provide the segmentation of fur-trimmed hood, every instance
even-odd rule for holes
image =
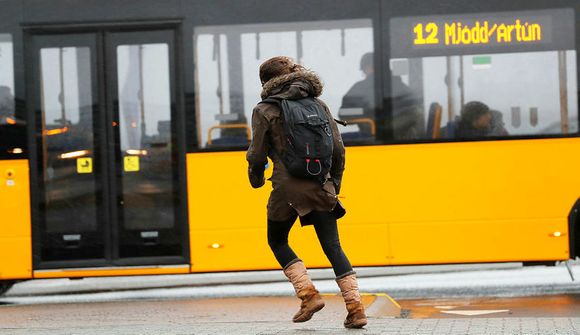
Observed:
[[[299,71],[273,78],[264,84],[261,94],[262,99],[275,95],[281,98],[291,99],[296,95],[302,96],[307,95],[317,97],[321,95],[323,90],[323,85],[318,75],[311,71]]]

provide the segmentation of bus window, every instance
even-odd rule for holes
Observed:
[[[545,10],[547,11],[479,14],[449,17],[397,18],[391,20],[392,35],[405,35],[408,42],[391,42],[394,56],[390,61],[392,97],[392,127],[395,140],[464,139],[476,139],[518,136],[567,135],[578,133],[578,120],[576,52],[573,43],[574,30],[573,17],[569,10]]]
[[[258,72],[260,64],[272,56],[285,55],[291,57],[319,74],[325,84],[325,89],[321,97],[329,106],[335,117],[350,121],[351,126],[341,127],[346,144],[350,141],[373,141],[375,133],[374,102],[373,30],[371,19],[327,21],[204,27],[196,27],[194,36],[196,76],[195,80],[197,96],[198,143],[201,149],[242,149],[248,146],[251,137],[250,124],[252,110],[260,98],[261,87]]]
[[[403,59],[395,59],[390,62],[391,71],[392,75],[391,80],[391,102],[393,110],[390,125],[395,140],[413,140],[421,138],[425,132],[425,123],[427,119],[424,115],[431,105],[425,107],[421,100],[422,83],[421,80],[416,80],[417,76],[416,69],[420,68],[415,60]]]
[[[14,101],[14,77],[13,54],[13,48],[12,39],[10,34],[0,34],[0,125],[12,124],[16,124]]]
[[[0,34],[0,158],[18,158],[25,155],[26,149],[25,126],[24,120],[17,116],[15,105],[14,72],[13,49],[12,38],[10,34]]]
[[[67,230],[72,221],[76,223],[75,229],[97,230],[98,199],[96,195],[97,179],[91,168],[90,173],[80,173],[77,164],[79,157],[91,161],[96,158],[95,147],[94,121],[92,111],[95,100],[91,87],[94,76],[91,65],[91,51],[89,47],[50,47],[40,49],[40,71],[42,99],[41,104],[41,117],[42,123],[39,131],[42,135],[43,151],[42,169],[45,192],[44,205],[44,217],[47,233],[56,233]],[[53,255],[47,254],[42,256],[48,259]]]

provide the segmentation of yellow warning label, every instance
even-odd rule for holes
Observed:
[[[88,173],[92,173],[93,169],[92,158],[88,157],[83,157],[81,158],[77,158],[77,173],[82,174]]]
[[[140,170],[140,165],[139,156],[125,156],[124,159],[124,170],[127,172],[135,172]]]

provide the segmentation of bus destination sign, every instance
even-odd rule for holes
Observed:
[[[539,23],[523,23],[517,18],[513,24],[497,23],[491,23],[487,20],[481,21],[477,21],[471,26],[460,22],[444,23],[444,29],[443,31],[444,39],[439,38],[439,27],[437,23],[431,22],[425,24],[421,23],[417,23],[413,29],[415,36],[413,41],[414,45],[437,44],[444,42],[446,46],[453,45],[488,44],[494,40],[498,43],[525,42],[536,42],[542,40],[542,25]]]
[[[502,13],[471,14],[452,16],[413,17],[405,18],[394,18],[390,20],[391,51],[394,57],[415,57],[496,52],[508,52],[574,49],[574,12],[570,9],[551,10]]]

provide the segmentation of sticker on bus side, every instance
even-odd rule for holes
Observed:
[[[139,156],[125,156],[124,159],[124,171],[127,172],[136,172],[140,170],[140,165]]]
[[[82,174],[84,174],[93,173],[92,158],[88,157],[80,157],[82,158],[77,158],[76,162],[77,164],[77,173]]]

